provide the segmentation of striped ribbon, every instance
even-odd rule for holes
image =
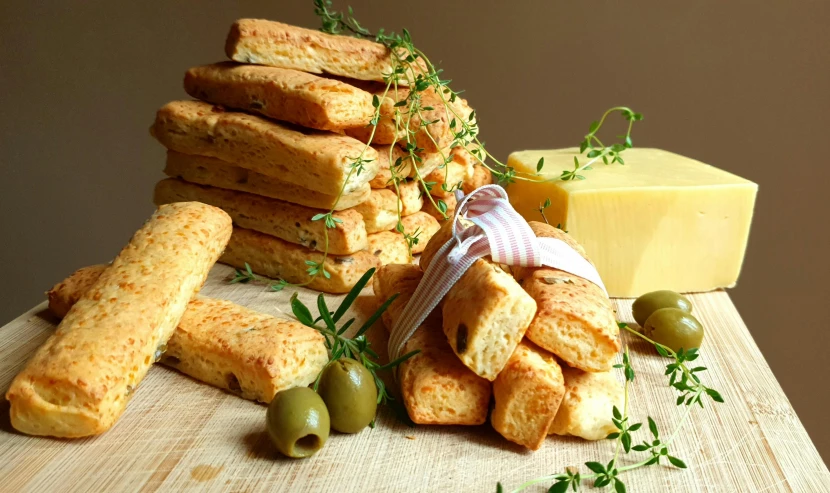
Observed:
[[[606,290],[595,267],[565,242],[552,238],[538,238],[524,219],[519,215],[508,201],[506,191],[498,185],[487,185],[477,189],[462,199],[457,205],[453,220],[453,237],[442,246],[425,269],[424,276],[391,333],[388,347],[391,360],[399,357],[403,346],[428,315],[464,273],[477,259],[489,255],[495,263],[533,267],[547,266],[561,270],[583,278]]]

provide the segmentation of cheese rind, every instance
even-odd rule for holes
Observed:
[[[701,162],[662,150],[633,148],[623,154],[626,164],[594,164],[593,169],[582,172],[584,180],[563,181],[556,179],[564,169],[572,169],[578,149],[513,152],[507,163],[519,172],[535,173],[538,160],[544,156],[543,178],[552,180],[543,183],[522,181],[510,185],[508,191],[512,205],[528,220],[539,220],[538,207],[549,197],[552,205],[544,211],[550,224],[560,224],[581,244],[596,266],[611,296],[616,297],[633,297],[659,289],[669,289],[681,292],[698,292],[734,286],[738,278],[745,252],[758,187],[755,183]]]

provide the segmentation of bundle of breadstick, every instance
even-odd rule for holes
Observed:
[[[411,262],[411,254],[419,254],[440,226],[436,218],[444,218],[433,195],[444,201],[450,215],[454,206],[454,189],[470,189],[491,180],[489,172],[463,147],[454,147],[450,123],[455,114],[470,118],[473,110],[461,98],[452,102],[452,111],[427,90],[419,96],[434,109],[417,117],[433,123],[422,125],[420,120],[408,123],[415,132],[401,132],[393,118],[397,103],[410,94],[406,86],[390,92],[382,82],[391,69],[391,54],[385,46],[366,40],[328,34],[271,21],[244,19],[234,22],[226,42],[227,61],[188,69],[184,79],[185,92],[198,100],[170,102],[158,111],[150,133],[168,149],[165,172],[169,177],[156,185],[155,204],[195,200],[219,207],[229,213],[235,223],[232,238],[220,261],[242,269],[247,262],[255,273],[331,293],[346,293],[367,269],[381,265]],[[326,275],[310,276],[308,266],[322,264]],[[418,148],[416,159],[404,148],[408,138]],[[333,229],[323,218],[332,209]],[[417,237],[417,242],[406,242],[406,235]],[[377,125],[370,124],[378,111]]]
[[[402,354],[417,350],[421,352],[403,363],[398,372],[403,400],[411,419],[419,424],[458,425],[479,425],[487,420],[491,397],[494,403],[490,418],[492,426],[507,439],[533,450],[540,448],[549,434],[578,436],[590,440],[602,439],[616,429],[611,419],[614,405],[622,409],[623,387],[610,372],[619,349],[618,331],[610,301],[601,288],[582,278],[550,267],[529,268],[501,266],[484,257],[476,261],[462,276],[404,346]],[[451,222],[447,222],[431,239],[420,259],[420,265],[390,265],[379,268],[374,280],[375,295],[381,299],[400,292],[382,319],[390,330],[397,322],[436,253],[452,237]],[[530,227],[538,237],[553,237],[566,242],[585,258],[584,250],[567,233],[543,223],[530,222]]]

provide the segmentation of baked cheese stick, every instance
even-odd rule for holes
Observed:
[[[422,252],[434,234],[438,232],[440,226],[437,220],[425,212],[420,211],[404,217],[400,220],[403,225],[404,233],[415,237],[418,241],[412,247],[412,253],[417,254]]]
[[[454,195],[449,195],[449,196],[441,198],[447,206],[446,217],[436,208],[430,200],[426,199],[422,210],[436,219],[441,224],[453,218],[456,206],[457,206],[457,200]],[[436,198],[434,203],[438,203],[439,198]]]
[[[208,102],[259,114],[278,120],[320,130],[336,130],[365,125],[373,117],[372,94],[345,83],[296,70],[254,65],[241,65],[230,61],[190,68],[187,72],[184,81],[184,88],[189,95]]]
[[[346,194],[359,189],[377,174],[377,152],[353,138],[335,133],[303,129],[241,112],[228,112],[221,107],[198,101],[173,101],[159,110],[151,130],[152,135],[167,148],[178,152],[212,157],[328,195],[337,195],[342,188]],[[363,156],[362,171],[353,171],[352,166],[358,156]]]
[[[443,328],[450,345],[461,361],[479,376],[493,381],[502,370],[524,335],[536,312],[536,303],[501,266],[492,262],[488,256],[475,261],[448,292],[444,299],[443,312]]]
[[[226,41],[225,52],[230,59],[238,62],[288,68],[316,74],[325,73],[362,80],[384,81],[384,75],[393,72],[391,51],[381,44],[372,41],[331,34],[272,21],[255,19],[239,19],[232,25]]]
[[[250,193],[297,204],[312,208],[338,211],[348,209],[368,200],[371,189],[368,183],[360,186],[350,193],[345,193],[338,199],[337,195],[329,195],[302,187],[298,185],[252,171],[212,157],[185,154],[168,150],[164,173],[169,177],[182,179],[191,183]]]
[[[452,150],[450,156],[453,159],[447,163],[444,167],[437,168],[424,178],[425,181],[434,183],[430,191],[431,196],[445,198],[454,195],[454,190],[461,190],[463,183],[472,175],[472,164],[463,154],[469,154],[467,150],[459,147]],[[445,184],[447,189],[443,189]]]
[[[492,381],[502,369],[523,337],[536,311],[536,303],[500,265],[493,263],[489,256],[475,261],[444,297],[443,325],[448,341],[461,360],[477,374]],[[432,237],[425,247],[418,263],[425,271],[439,249],[452,238],[452,222],[447,220]]]
[[[476,189],[482,186],[494,183],[492,175],[489,169],[479,162],[475,162],[470,173],[463,183],[462,189],[465,194],[470,194]]]
[[[247,229],[235,227],[230,242],[219,261],[243,270],[247,262],[255,273],[274,279],[283,279],[292,283],[303,283],[309,280],[306,261],[322,262],[324,257],[321,252],[313,252],[304,247],[272,236]],[[381,266],[379,259],[366,251],[360,251],[349,255],[328,255],[325,260],[325,269],[330,273],[328,278],[321,274],[315,277],[306,287],[312,289],[329,293],[347,293],[368,269]]]
[[[365,224],[365,229],[367,233],[375,233],[394,229],[398,220],[398,198],[394,191],[384,189],[373,189],[368,200],[355,206],[353,210],[359,213],[362,217]]]
[[[422,209],[425,200],[422,195],[421,191],[419,187],[419,182],[415,180],[406,180],[398,183],[397,187],[390,185],[389,189],[399,196],[401,204],[401,216],[407,216],[414,214]]]
[[[560,358],[570,366],[586,371],[597,372],[610,370],[620,349],[619,332],[610,300],[600,287],[586,280],[566,272],[548,267],[528,268],[516,266],[513,270],[514,276],[528,294],[536,300],[538,311],[527,331],[527,338]],[[548,224],[531,221],[530,225],[538,237],[557,238],[569,244],[585,257],[584,250],[566,233]]]
[[[378,97],[380,102],[378,123],[376,129],[369,125],[347,129],[346,134],[367,143],[378,144],[390,144],[406,140],[406,122],[414,138],[414,143],[426,153],[438,153],[440,149],[448,149],[455,141],[455,132],[461,130],[461,121],[475,125],[475,117],[471,118],[473,110],[464,99],[458,98],[451,102],[447,96],[440,96],[435,90],[430,88],[420,93],[420,111],[416,111],[409,115],[408,106],[400,107],[394,106],[409,98],[409,89],[400,87],[387,90],[385,84],[354,81],[352,84]],[[394,123],[396,111],[398,112],[398,124]],[[457,120],[453,128],[452,120]]]
[[[324,221],[312,219],[323,211],[247,193],[194,184],[173,178],[160,181],[155,187],[154,202],[158,205],[168,203],[187,201],[199,201],[221,208],[229,214],[236,225],[271,235],[289,242],[304,246],[312,250],[321,251],[325,249],[327,233],[329,253],[344,256],[367,248],[366,230],[362,216],[354,210],[337,211],[333,216],[338,221],[334,228],[326,228]]]
[[[493,392],[495,405],[491,418],[492,425],[500,434],[509,440],[533,450],[538,450],[544,442],[565,393],[565,383],[563,377],[563,371],[553,356],[527,340],[523,340],[516,348],[505,367],[498,375],[493,384]]]
[[[328,361],[324,339],[320,333],[299,323],[270,316],[224,300],[197,297],[189,302],[183,316],[168,342],[165,351],[160,351],[156,358],[160,362],[205,383],[233,392],[246,399],[268,403],[278,391],[311,384]],[[49,291],[49,308],[57,317],[64,317],[72,305],[91,287],[108,266],[96,265],[80,269]]]
[[[390,331],[401,315],[423,277],[423,273],[417,265],[411,264],[388,264],[380,267],[373,277],[373,289],[376,296],[382,302],[397,293],[398,296],[381,316],[385,327]],[[437,322],[440,326],[440,310],[436,309],[428,315],[433,324]]]
[[[11,423],[18,430],[26,434],[62,437],[80,437],[99,434],[109,429],[123,412],[133,390],[142,380],[159,350],[164,348],[180,320],[190,299],[201,287],[210,269],[228,242],[232,226],[230,217],[220,209],[204,204],[189,202],[162,206],[134,236],[109,267],[69,311],[52,336],[41,346],[12,383],[6,395],[11,404]]]
[[[624,387],[616,378],[612,372],[586,372],[566,366],[562,366],[566,391],[560,407],[549,430],[550,434],[578,436],[587,440],[601,440],[618,430],[612,421],[614,405],[622,412],[624,404]]]
[[[369,183],[372,188],[393,188],[392,175],[392,168],[394,168],[395,176],[401,179],[413,178],[419,173],[423,178],[443,163],[446,154],[436,153],[418,153],[417,158],[413,158],[398,145],[372,145],[378,153],[379,158],[378,167],[378,173]],[[411,166],[413,159],[416,163],[416,168]]]
[[[411,260],[406,241],[402,234],[395,231],[381,231],[383,232],[373,233],[368,235],[368,251],[380,261],[381,265],[398,264],[409,264]]]
[[[491,384],[468,369],[453,354],[441,329],[440,308],[432,312],[404,346],[402,354],[417,350],[421,352],[403,362],[397,370],[404,404],[411,419],[417,424],[478,425],[486,422],[491,392]],[[386,328],[391,328],[398,319],[412,296],[423,275],[418,266],[411,265],[389,265],[381,267],[375,274],[373,284],[375,295],[382,301],[396,293],[400,294],[382,316]]]

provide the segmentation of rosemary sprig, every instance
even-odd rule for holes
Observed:
[[[319,314],[315,319],[310,310],[299,300],[296,291],[290,298],[292,312],[300,322],[320,332],[324,337],[330,356],[329,363],[342,358],[351,358],[363,364],[372,375],[378,392],[378,404],[384,404],[394,399],[388,392],[385,385],[378,372],[394,368],[419,352],[417,350],[406,354],[386,364],[377,363],[378,355],[371,347],[371,343],[367,340],[365,334],[381,316],[396,298],[396,294],[387,299],[357,330],[351,338],[344,334],[354,324],[355,319],[351,318],[338,327],[337,324],[357,298],[376,270],[372,268],[365,273],[345,297],[335,311],[331,312],[326,303],[324,295],[320,293],[317,298],[317,307]],[[322,371],[314,382],[314,390],[317,390]],[[322,321],[322,326],[318,325]]]
[[[544,212],[551,204],[550,198],[546,198],[545,202],[541,204],[540,205],[538,209],[539,212],[543,219],[546,224],[550,224]]]
[[[642,428],[642,423],[629,423],[629,387],[636,377],[627,345],[624,349],[622,364],[615,365],[615,368],[621,368],[625,377],[624,394],[624,405],[622,413],[615,405],[612,410],[612,421],[618,430],[608,435],[608,439],[615,440],[614,453],[610,461],[605,463],[590,460],[583,465],[591,472],[585,473],[571,469],[537,478],[521,484],[511,492],[516,493],[530,486],[541,483],[552,483],[548,491],[552,493],[563,493],[569,490],[578,491],[584,482],[593,480],[593,487],[603,487],[612,486],[617,493],[625,493],[626,487],[620,476],[624,472],[661,463],[664,458],[672,466],[683,469],[687,467],[683,460],[670,454],[669,447],[678,436],[679,432],[687,422],[695,403],[703,407],[702,397],[707,394],[714,402],[723,403],[723,398],[717,391],[704,385],[696,374],[707,369],[701,366],[690,368],[685,364],[699,358],[699,348],[694,348],[675,352],[669,348],[650,339],[623,323],[618,323],[620,328],[634,334],[652,344],[661,356],[674,359],[666,367],[665,375],[669,376],[669,385],[680,393],[675,404],[685,406],[684,413],[672,433],[665,439],[661,438],[657,424],[652,417],[646,416],[651,437],[633,446],[633,434]],[[628,454],[632,451],[643,454],[645,458],[635,463],[623,466],[618,465],[621,453]],[[504,493],[504,487],[498,482],[497,493]]]

